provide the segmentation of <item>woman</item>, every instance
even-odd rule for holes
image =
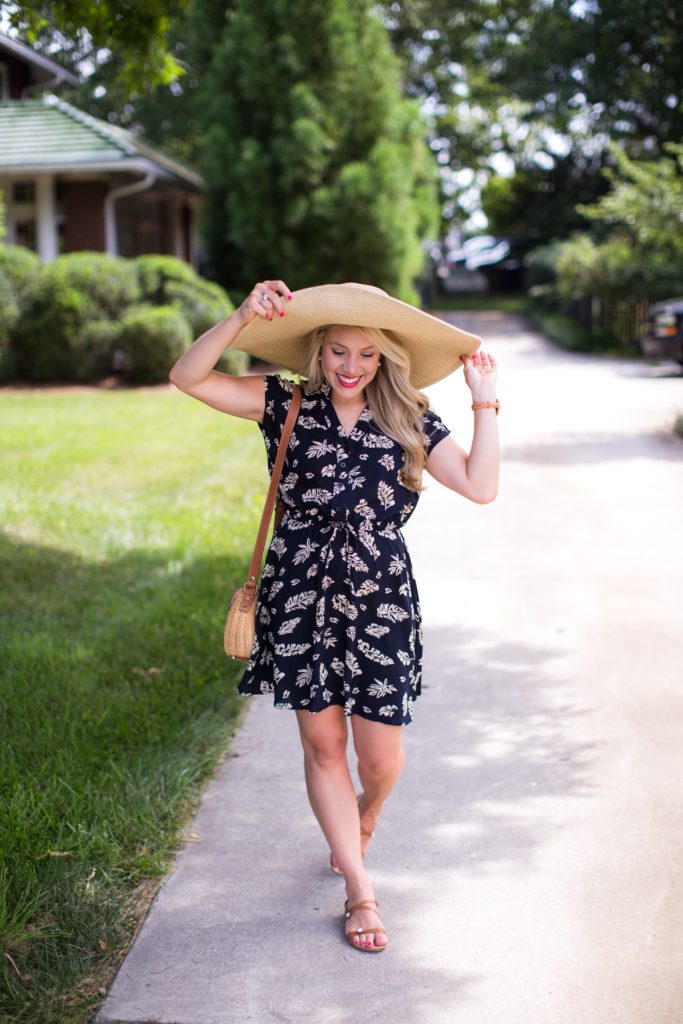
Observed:
[[[494,500],[498,477],[496,361],[478,350],[479,339],[369,287],[355,284],[321,286],[292,294],[282,280],[261,281],[232,315],[202,335],[171,369],[170,380],[180,389],[222,412],[257,421],[264,436],[271,470],[294,385],[279,375],[232,377],[212,369],[227,347],[239,348],[306,376],[302,405],[287,452],[280,488],[286,513],[270,545],[260,590],[255,644],[239,688],[243,694],[274,692],[275,706],[296,710],[304,756],[305,775],[310,803],[330,847],[332,870],[346,878],[345,937],[356,949],[380,953],[388,943],[363,858],[384,803],[403,769],[402,733],[421,689],[422,632],[419,599],[401,529],[417,504],[424,469],[444,485],[478,504]],[[462,364],[473,397],[474,435],[469,455],[457,444],[418,388],[442,378]],[[351,725],[362,793],[355,795],[346,755],[348,717]]]

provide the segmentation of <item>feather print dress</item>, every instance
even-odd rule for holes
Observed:
[[[345,434],[332,403],[329,385],[325,381],[319,391],[304,396],[288,448],[279,488],[286,512],[269,545],[258,597],[254,646],[238,689],[241,694],[273,693],[275,707],[319,712],[331,705],[342,705],[345,714],[402,726],[411,722],[413,702],[421,690],[423,634],[419,598],[401,526],[410,518],[420,495],[403,486],[399,477],[404,455],[400,445],[380,430],[367,405],[352,431]],[[265,414],[261,427],[271,473],[294,385],[276,374],[265,376]],[[423,424],[428,453],[450,432],[433,410],[426,411]]]

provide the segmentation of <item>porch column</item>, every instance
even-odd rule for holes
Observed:
[[[40,259],[44,263],[53,261],[58,256],[58,240],[56,218],[55,185],[54,175],[37,175],[35,180],[36,184],[36,194],[37,248]]]

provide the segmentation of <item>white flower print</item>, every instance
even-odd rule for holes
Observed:
[[[308,458],[319,458],[336,450],[336,445],[332,444],[325,440],[320,440],[312,443],[307,449],[306,454]]]
[[[286,545],[282,537],[277,536],[273,538],[270,547],[271,551],[275,553],[280,556],[286,551]]]
[[[353,467],[348,474],[348,482],[352,489],[360,488],[366,483],[366,478],[360,475],[360,467]]]
[[[352,676],[361,675],[361,670],[357,660],[351,651],[347,651],[345,656],[346,666],[350,671]]]
[[[388,620],[395,622],[403,621],[408,618],[408,613],[403,608],[391,603],[383,603],[377,607],[377,615]]]
[[[313,669],[310,663],[298,670],[295,685],[298,687],[302,687],[309,686],[312,681],[313,675]]]
[[[293,632],[296,627],[301,620],[301,617],[296,617],[285,621],[279,626],[278,631],[278,635],[285,635]]]
[[[384,654],[376,648],[372,647],[368,642],[362,639],[358,639],[358,648],[367,658],[384,666],[394,664],[394,659],[389,656]]]
[[[331,667],[336,674],[343,677],[344,673],[344,663],[338,658],[334,658],[331,663]]]
[[[383,434],[372,434],[366,434],[363,439],[363,445],[370,448],[391,449],[396,446],[396,442],[391,438]]]
[[[411,654],[400,649],[396,651],[399,661],[403,664],[407,666],[411,665],[413,661],[413,657]]]
[[[393,575],[401,575],[406,567],[406,562],[398,554],[394,554],[391,558],[388,568],[389,573]]]
[[[389,471],[393,470],[395,467],[395,463],[394,456],[387,453],[381,456],[379,460],[379,464]]]
[[[303,545],[299,545],[297,550],[292,559],[294,564],[299,564],[307,560],[320,546],[309,538]]]
[[[375,678],[373,683],[368,686],[367,691],[370,696],[380,697],[384,697],[388,696],[392,693],[396,692],[397,687],[393,685],[386,679],[382,681]]]
[[[321,506],[329,503],[331,497],[329,491],[319,488],[313,488],[304,492],[302,499],[306,502],[313,502]]]
[[[356,608],[345,595],[335,594],[332,598],[332,604],[335,609],[336,610],[343,613],[348,618],[352,620],[357,618],[358,612]]]
[[[296,610],[303,609],[311,605],[316,601],[317,595],[315,590],[310,590],[293,595],[286,600],[285,605],[285,611],[290,612]]]
[[[377,592],[380,589],[378,584],[374,580],[366,579],[355,591],[355,596],[365,596],[371,593]]]
[[[394,489],[384,481],[380,481],[377,492],[378,498],[386,510],[387,509],[395,504],[394,493]]]
[[[365,632],[370,635],[376,638],[380,638],[390,631],[390,627],[381,625],[377,623],[371,623],[365,627]]]
[[[297,643],[283,644],[277,643],[275,646],[275,654],[279,656],[290,657],[304,653],[311,648],[311,643]]]
[[[356,552],[349,552],[347,559],[347,563],[351,569],[361,572],[368,572],[368,567],[367,565]]]
[[[396,713],[397,709],[397,705],[384,705],[379,708],[379,715],[386,717],[392,717]]]

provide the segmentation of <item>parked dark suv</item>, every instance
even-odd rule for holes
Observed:
[[[659,302],[649,307],[643,333],[640,341],[641,349],[645,356],[657,358],[669,358],[677,361],[683,366],[683,297]]]

